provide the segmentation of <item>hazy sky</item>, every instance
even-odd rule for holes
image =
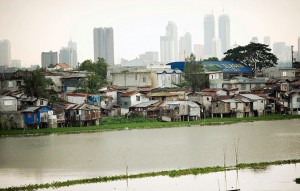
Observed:
[[[165,35],[165,28],[169,20],[177,23],[179,38],[186,32],[191,32],[193,44],[203,44],[203,21],[204,15],[214,12],[216,19],[223,12],[229,15],[231,20],[231,45],[235,42],[241,45],[248,43],[253,36],[257,36],[261,43],[264,36],[271,36],[271,43],[283,41],[290,45],[294,45],[296,50],[298,49],[297,40],[300,35],[300,0],[0,0],[0,39],[10,39],[12,59],[22,59],[22,65],[40,64],[42,51],[59,51],[62,46],[66,46],[71,36],[72,40],[78,44],[78,61],[81,62],[86,59],[93,59],[93,27],[114,27],[115,58],[117,62],[120,58],[133,59],[146,51],[159,51],[160,43],[160,36]]]

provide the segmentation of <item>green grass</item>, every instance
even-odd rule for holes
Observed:
[[[0,130],[0,136],[9,136],[32,135],[59,134],[70,133],[82,133],[102,131],[113,130],[136,129],[153,128],[176,127],[181,126],[204,125],[218,125],[235,123],[242,122],[264,121],[269,120],[284,120],[291,119],[300,118],[300,115],[269,115],[265,116],[258,117],[236,118],[210,118],[194,121],[169,122],[159,122],[154,120],[141,118],[135,119],[113,118],[102,119],[100,122],[100,125],[96,126],[78,127],[51,128],[43,129],[16,130]]]
[[[0,188],[0,191],[29,191],[39,189],[56,188],[69,186],[81,184],[96,183],[131,179],[143,178],[159,176],[163,176],[176,177],[187,175],[192,175],[205,174],[215,172],[224,171],[226,167],[217,166],[213,167],[195,168],[178,170],[162,171],[158,172],[140,173],[142,174],[125,175],[111,176],[99,177],[83,179],[63,181],[59,181],[50,183],[40,184],[32,184],[16,187]],[[248,168],[253,169],[265,167],[272,165],[295,164],[300,163],[300,159],[295,159],[291,160],[283,160],[270,162],[252,163],[245,163],[237,165],[237,167],[230,167],[225,170],[245,169]],[[300,181],[300,177],[294,180],[298,183]]]

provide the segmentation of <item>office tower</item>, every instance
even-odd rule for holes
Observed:
[[[0,42],[0,66],[10,67],[11,63],[11,48],[10,41],[5,39],[1,41]]]
[[[220,18],[219,19],[218,23],[219,29],[218,27],[219,36],[221,43],[222,53],[226,52],[229,48],[230,50],[230,19],[228,15],[222,15],[218,17]]]
[[[212,57],[215,57],[219,59],[220,61],[223,57],[223,55],[221,46],[221,42],[220,38],[214,38],[212,41]]]
[[[269,36],[265,36],[264,39],[263,43],[266,45],[270,46],[270,37]]]
[[[94,40],[94,61],[97,62],[98,60],[98,58],[102,58],[106,61],[108,65],[114,65],[114,39],[113,28],[105,28],[99,27],[101,28],[94,28],[93,32]]]
[[[258,37],[252,37],[251,41],[250,42],[254,43],[258,43]]]
[[[147,52],[143,53],[145,54],[140,54],[139,57],[140,59],[147,60],[153,62],[158,62],[158,52],[154,51],[149,51]]]
[[[204,46],[200,44],[194,44],[193,48],[193,52],[196,58],[196,60],[200,60],[204,58]]]
[[[215,36],[215,19],[213,14],[209,14],[211,15],[206,15],[204,18],[204,53],[206,57],[210,57],[212,54],[212,41]]]
[[[191,55],[192,51],[192,42],[191,35],[188,31],[184,36],[180,37],[179,44],[179,60],[186,60],[184,59]]]
[[[178,38],[177,27],[174,22],[169,21],[167,26],[166,29],[166,35],[160,37],[160,44],[161,62],[163,63],[167,63],[175,61],[179,60],[178,59]]]
[[[57,57],[58,53],[57,52],[53,52],[52,51],[48,52],[42,52],[41,57],[41,61],[42,67],[47,68],[50,66],[53,66],[58,63],[58,55]]]
[[[300,61],[300,37],[298,37],[298,61]]]
[[[291,63],[291,46],[286,45],[286,43],[284,42],[275,42],[273,45],[273,54],[275,54],[276,55],[278,59],[278,63]]]
[[[68,43],[68,47],[62,47],[59,54],[59,62],[62,63],[68,64],[73,69],[77,67],[77,44],[74,42],[72,42],[71,39]]]
[[[21,68],[21,60],[11,60],[11,67],[17,68]]]

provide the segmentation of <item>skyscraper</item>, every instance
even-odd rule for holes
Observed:
[[[114,39],[113,28],[105,28],[99,27],[101,28],[94,28],[93,32],[94,40],[94,61],[97,62],[99,57],[105,59],[109,66],[110,65],[114,65]]]
[[[214,38],[212,41],[212,57],[215,57],[219,59],[220,61],[223,57],[223,55],[221,46],[221,42],[220,38]]]
[[[57,52],[53,52],[52,51],[48,52],[42,52],[41,57],[41,61],[42,67],[47,68],[51,65],[53,66],[58,63],[58,56]]]
[[[10,67],[11,65],[11,50],[10,41],[5,39],[2,42],[0,39],[0,66]]]
[[[219,16],[218,27],[219,36],[221,43],[221,45],[222,53],[226,52],[229,48],[230,50],[230,19],[228,15],[227,15],[224,14]]]
[[[200,44],[194,44],[193,51],[194,54],[197,60],[203,59],[204,57],[204,46]]]
[[[185,60],[186,57],[190,56],[190,55],[192,52],[192,40],[191,35],[188,31],[184,36],[180,37],[179,44],[179,59],[181,60]]]
[[[210,57],[212,54],[212,41],[215,36],[215,19],[213,14],[209,14],[211,15],[206,15],[204,18],[204,53],[206,57]]]
[[[169,21],[167,26],[166,29],[166,36],[161,36],[160,39],[160,44],[161,62],[163,63],[167,63],[178,60],[178,38],[177,27],[175,23],[170,21]]]
[[[266,45],[270,46],[271,41],[270,43],[270,37],[269,36],[265,36],[264,39],[263,43]]]
[[[153,62],[158,62],[158,52],[154,51],[150,51],[146,52],[144,54],[140,54],[139,57],[141,59]]]
[[[71,40],[68,43],[68,47],[62,47],[59,54],[59,62],[62,63],[68,64],[73,69],[77,67],[77,44]]]

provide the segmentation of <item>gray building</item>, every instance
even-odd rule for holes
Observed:
[[[62,63],[68,64],[73,69],[77,67],[77,44],[74,42],[72,42],[71,39],[68,43],[68,47],[62,47],[59,54],[59,62]]]
[[[273,67],[269,68],[266,68],[263,72],[263,74],[267,77],[271,78],[272,79],[286,79],[291,80],[295,79],[295,74],[296,70],[295,68],[283,67]]]
[[[154,51],[150,51],[148,52],[143,53],[145,54],[140,54],[139,57],[140,59],[149,61],[154,62],[158,62],[158,52]]]
[[[53,66],[58,63],[58,56],[57,52],[53,52],[52,51],[48,52],[42,52],[41,57],[41,61],[42,67],[48,68],[51,64]]]
[[[9,67],[21,68],[21,60],[11,60],[11,66]]]
[[[229,16],[224,14],[219,16],[218,26],[219,32],[219,37],[221,41],[221,45],[222,53],[226,52],[230,47],[230,20]]]
[[[179,44],[179,59],[183,61],[186,57],[190,56],[190,55],[192,52],[192,40],[191,35],[188,31],[184,36],[180,37]]]
[[[212,54],[212,40],[214,39],[215,35],[215,19],[213,14],[209,14],[211,15],[206,15],[204,18],[204,54],[206,57],[210,57]]]
[[[94,40],[94,61],[97,62],[98,60],[98,58],[102,58],[110,65],[114,65],[114,39],[113,28],[104,28],[100,27],[102,28],[94,28],[93,32]]]
[[[174,61],[178,61],[178,36],[177,27],[175,23],[171,21],[169,21],[167,26],[166,29],[166,35],[160,37],[160,50],[161,62],[166,64]]]
[[[3,66],[10,67],[11,63],[11,48],[10,41],[5,39],[4,40],[0,40],[0,66]]]

